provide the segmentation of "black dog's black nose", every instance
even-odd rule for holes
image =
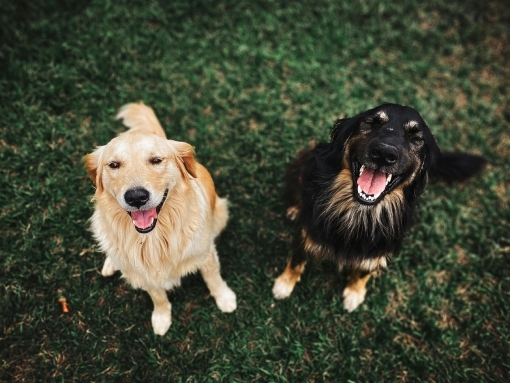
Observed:
[[[395,147],[385,144],[378,144],[371,148],[370,153],[370,158],[379,165],[383,166],[386,165],[392,165],[398,160],[399,156],[397,149]]]
[[[139,188],[135,189],[131,189],[126,192],[124,196],[124,198],[128,205],[138,208],[146,204],[150,197],[150,194],[146,189],[142,188]]]

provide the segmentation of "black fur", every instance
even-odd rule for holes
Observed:
[[[484,158],[477,156],[459,152],[442,152],[439,163],[431,172],[432,177],[442,179],[446,181],[463,181],[482,170],[485,166],[487,162]]]
[[[397,254],[401,246],[405,231],[415,210],[416,204],[426,185],[429,173],[452,180],[462,180],[480,171],[485,162],[481,157],[460,153],[441,153],[431,132],[419,114],[412,108],[394,104],[385,104],[352,117],[337,121],[332,131],[330,142],[318,144],[314,149],[301,152],[291,164],[285,175],[285,197],[291,207],[296,207],[299,212],[295,218],[298,226],[298,231],[294,240],[291,264],[293,268],[302,263],[310,256],[321,259],[328,258],[342,266],[346,265],[361,269],[363,261],[383,257],[389,258]],[[360,158],[367,163],[365,169],[387,175],[391,174],[396,183],[391,190],[389,185],[378,201],[366,201],[358,195],[356,181],[362,164]],[[345,168],[351,172],[350,185],[346,186],[347,178],[341,185],[353,192],[335,195],[335,180]],[[362,215],[366,218],[362,225],[350,225],[345,222],[356,222],[356,219],[348,219],[353,212],[351,208],[356,210],[354,216]],[[381,161],[379,150],[388,147],[391,155]],[[314,243],[313,251],[304,251],[306,238]],[[398,193],[404,198],[394,199],[392,193]],[[402,201],[392,205],[387,202],[391,200]],[[387,205],[399,208],[384,209]]]

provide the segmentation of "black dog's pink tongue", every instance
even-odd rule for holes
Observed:
[[[365,167],[364,171],[358,179],[357,183],[361,188],[365,194],[370,195],[376,195],[381,193],[385,190],[387,174],[376,169],[376,170]]]
[[[131,217],[134,225],[140,229],[144,229],[150,227],[153,221],[153,219],[157,219],[157,215],[156,208],[152,208],[152,209],[140,211],[135,211],[131,212]]]

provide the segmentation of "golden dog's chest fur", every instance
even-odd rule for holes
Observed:
[[[94,235],[102,250],[109,255],[115,268],[122,271],[123,277],[127,279],[134,288],[142,288],[162,286],[167,290],[171,289],[180,277],[196,271],[205,261],[203,254],[208,252],[215,237],[226,225],[227,217],[226,200],[218,198],[216,202],[217,214],[220,218],[215,222],[212,212],[208,207],[210,203],[204,189],[193,180],[190,186],[175,191],[168,198],[159,216],[157,225],[153,232],[148,235],[135,232],[130,218],[124,210],[115,206],[108,195],[96,200],[97,207],[91,220]]]

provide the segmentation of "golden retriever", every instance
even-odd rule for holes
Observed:
[[[124,105],[116,116],[130,129],[85,157],[85,167],[96,188],[94,197],[95,209],[91,221],[93,234],[106,258],[102,271],[102,276],[111,276],[117,269],[132,286],[147,291],[153,300],[152,326],[156,334],[165,335],[171,323],[171,305],[165,292],[180,285],[180,278],[199,269],[219,309],[224,312],[233,312],[236,308],[236,296],[221,277],[220,266],[214,242],[215,237],[224,229],[228,218],[227,200],[217,196],[212,178],[207,170],[195,160],[193,148],[189,144],[166,139],[165,134],[152,109],[141,103]]]

